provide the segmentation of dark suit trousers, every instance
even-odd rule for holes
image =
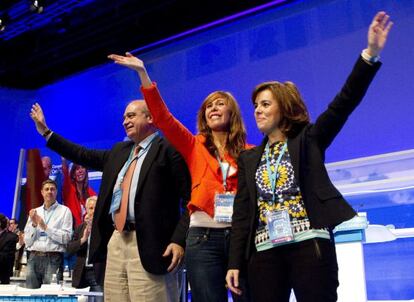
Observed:
[[[337,301],[337,287],[339,286],[338,275],[338,268],[334,243],[329,240],[317,238],[277,247],[264,251],[254,253],[251,258],[248,265],[248,272],[249,284],[254,302],[288,302],[292,288],[298,302],[333,302]]]

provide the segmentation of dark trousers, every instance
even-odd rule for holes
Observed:
[[[87,268],[89,267],[85,267],[80,284],[79,288],[90,287],[90,291],[93,292],[103,292],[103,287],[97,283],[96,278],[95,271],[93,267]],[[88,302],[99,302],[103,301],[103,297],[89,297]]]
[[[192,227],[189,230],[186,242],[185,262],[187,274],[191,289],[192,302],[224,302],[228,300],[228,292],[225,286],[225,278],[227,271],[230,230],[229,228],[222,229],[214,228]],[[241,280],[241,285],[244,295],[240,296],[233,296],[233,301],[238,302],[245,301],[249,301],[248,296],[248,291],[245,280]]]
[[[7,268],[8,267],[10,262],[8,262],[6,258],[5,260],[7,261],[3,261],[0,262],[0,266],[2,271],[0,273],[0,284],[10,284],[10,277],[9,270],[5,268]],[[10,258],[9,261],[11,260]]]
[[[298,302],[332,302],[337,301],[338,273],[338,268],[334,243],[330,240],[317,238],[273,248],[269,250],[254,253],[251,258],[248,265],[248,272],[249,284],[253,301],[258,302],[288,302],[292,288]]]
[[[0,262],[0,284],[10,284],[10,271],[13,272],[13,261],[14,257],[4,257]]]

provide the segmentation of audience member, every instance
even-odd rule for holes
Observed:
[[[62,160],[63,182],[63,200],[65,205],[69,207],[72,213],[74,220],[74,226],[76,227],[82,223],[84,219],[86,213],[85,204],[87,198],[91,196],[96,196],[96,192],[91,188],[89,186],[88,176],[88,172],[86,168],[73,162],[69,172],[66,160]]]
[[[14,265],[11,266],[11,270],[10,275],[13,276],[13,269],[14,267],[14,271],[19,272],[21,268],[21,260],[23,255],[24,249],[24,233],[19,229],[18,224],[16,218],[11,218],[9,221],[9,231],[12,232],[18,236],[18,240],[16,244],[16,251],[15,256]]]
[[[8,218],[4,214],[0,213],[0,284],[10,284],[10,275],[11,277],[10,271],[13,271],[13,267],[15,255],[16,247],[16,243],[18,240],[18,236],[14,233],[9,230],[8,222]]]
[[[42,165],[45,177],[48,178],[50,177],[52,170],[52,162],[50,157],[48,156],[44,156],[41,158],[42,164]]]
[[[63,260],[63,252],[72,235],[72,215],[69,208],[56,202],[57,186],[53,180],[47,179],[42,183],[41,192],[44,202],[42,206],[30,210],[29,214],[29,218],[25,228],[24,240],[28,251],[30,251],[27,268],[26,288],[38,288],[43,284],[51,283],[53,274],[57,274]],[[57,276],[59,280],[63,276]]]
[[[9,221],[8,231],[9,230],[11,232],[15,233],[17,235],[20,231],[18,225],[18,221],[17,223],[16,218],[11,218]]]
[[[90,287],[90,291],[103,292],[103,286],[105,267],[105,259],[101,262],[89,263],[88,259],[93,218],[94,213],[97,200],[97,196],[92,196],[87,199],[85,204],[86,210],[86,214],[84,222],[77,227],[74,232],[73,239],[68,243],[67,248],[68,253],[76,254],[76,261],[72,277],[72,286],[76,288],[81,288]]]

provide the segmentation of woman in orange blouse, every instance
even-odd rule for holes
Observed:
[[[236,161],[241,151],[246,148],[246,133],[239,107],[235,99],[229,92],[221,91],[216,91],[207,96],[197,114],[197,125],[199,133],[194,135],[170,113],[159,92],[155,83],[151,82],[143,62],[129,53],[125,56],[113,55],[109,56],[114,62],[137,71],[141,81],[144,98],[151,113],[154,124],[163,132],[166,137],[183,156],[189,168],[192,179],[192,192],[188,207],[190,218],[189,229],[186,244],[185,262],[191,288],[192,300],[199,302],[218,302],[227,301],[228,294],[225,285],[225,278],[228,256],[228,246],[234,195],[237,185],[237,166]],[[245,296],[234,297],[237,301],[247,301],[247,292]]]

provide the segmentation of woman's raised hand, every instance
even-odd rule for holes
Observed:
[[[149,77],[145,68],[144,62],[130,53],[126,52],[125,56],[113,54],[109,55],[108,58],[114,61],[114,63],[124,66],[133,70],[137,71],[141,81],[142,86],[146,88],[151,86],[151,81]]]

